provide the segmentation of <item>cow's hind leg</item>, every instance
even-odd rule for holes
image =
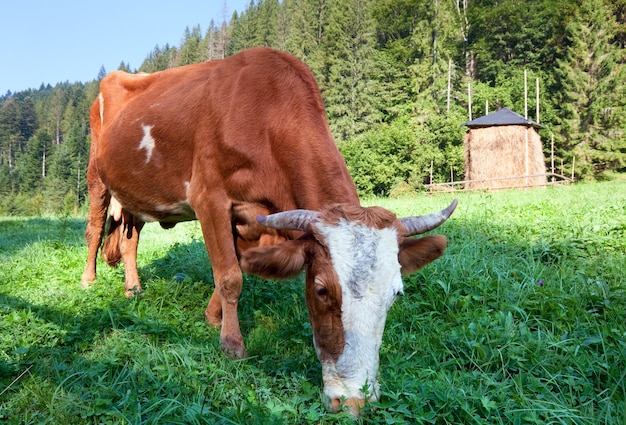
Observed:
[[[87,262],[81,280],[82,287],[87,288],[96,278],[96,268],[97,254],[101,244],[105,227],[107,216],[107,211],[110,201],[110,195],[106,187],[90,164],[87,175],[90,204],[87,220],[85,235],[88,251]]]
[[[109,218],[108,233],[104,242],[102,249],[103,258],[109,266],[117,267],[121,261],[124,265],[125,279],[125,295],[129,298],[142,291],[139,279],[137,265],[137,248],[141,229],[143,228],[144,222],[126,211],[113,198],[111,202],[112,206],[111,215]]]
[[[142,291],[138,275],[137,260],[137,249],[141,230],[145,223],[136,217],[128,213],[124,212],[124,226],[120,226],[120,231],[123,232],[120,239],[119,246],[124,266],[125,278],[125,296],[131,297]]]

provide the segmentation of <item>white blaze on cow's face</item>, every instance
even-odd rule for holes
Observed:
[[[316,228],[320,236],[324,239],[341,292],[341,324],[343,328],[343,346],[339,350],[339,355],[327,355],[314,336],[315,346],[322,365],[325,398],[331,409],[336,410],[344,400],[354,411],[363,405],[364,400],[377,400],[379,395],[377,379],[379,360],[379,354],[387,313],[397,295],[403,291],[403,286],[398,258],[398,234],[395,227],[379,229],[341,219],[336,225],[317,223]],[[329,284],[321,281],[316,275],[316,285]]]

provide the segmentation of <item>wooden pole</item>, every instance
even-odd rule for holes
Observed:
[[[536,78],[536,122],[539,123],[540,123],[540,112],[539,93],[539,78]]]
[[[434,161],[432,160],[431,159],[430,177],[430,184],[429,191],[432,192],[433,188],[432,183],[433,185],[433,175]]]
[[[434,161],[431,160],[430,175],[430,184],[433,184],[433,175],[434,165]]]
[[[529,175],[529,150],[528,145],[529,139],[528,134],[529,130],[529,126],[526,127],[525,136],[525,176]],[[529,180],[526,176],[525,181],[525,185],[528,186],[529,184]]]
[[[489,113],[489,107],[488,100],[486,100],[485,103],[485,115],[488,115]]]
[[[527,71],[525,68],[524,73],[524,106],[525,118],[528,119],[528,115],[527,96]]]
[[[42,165],[42,177],[46,178],[46,142],[44,142],[43,146]]]
[[[551,133],[551,171],[553,175],[552,176],[552,181],[553,183],[555,179],[554,175],[555,171],[554,158],[554,135],[555,134]]]
[[[448,78],[447,97],[447,113],[451,112],[450,111],[451,88],[451,71],[452,63],[451,59],[449,59],[448,70]]]
[[[471,82],[468,82],[468,107],[469,121],[473,120],[472,119],[472,107],[471,88]]]
[[[574,181],[575,175],[575,155],[572,160],[572,167],[571,176],[571,180]]]
[[[80,176],[80,160],[78,161],[77,170],[77,185],[76,198],[76,202],[74,208],[74,214],[76,215],[78,211],[80,196]]]

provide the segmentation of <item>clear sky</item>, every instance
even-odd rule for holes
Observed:
[[[250,0],[176,0],[172,1],[152,0],[106,0],[102,1],[82,0],[3,0],[0,11],[0,96],[8,91],[17,92],[31,88],[38,89],[42,83],[54,85],[59,82],[87,82],[96,79],[102,65],[107,72],[117,69],[122,61],[130,65],[131,69],[136,69],[156,46],[178,46],[183,39],[185,28],[200,25],[203,36],[212,19],[219,25],[225,17],[228,22],[234,11],[241,12],[250,4]]]

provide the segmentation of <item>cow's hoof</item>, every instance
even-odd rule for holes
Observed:
[[[229,357],[234,359],[238,359],[247,358],[248,354],[245,349],[243,341],[232,338],[225,338],[220,340],[221,350]]]
[[[93,282],[94,281],[90,281],[82,280],[81,283],[81,287],[86,290],[87,289],[88,289],[92,286]]]
[[[125,289],[124,295],[128,298],[132,298],[142,293],[142,289],[141,286],[136,286],[129,289]]]

